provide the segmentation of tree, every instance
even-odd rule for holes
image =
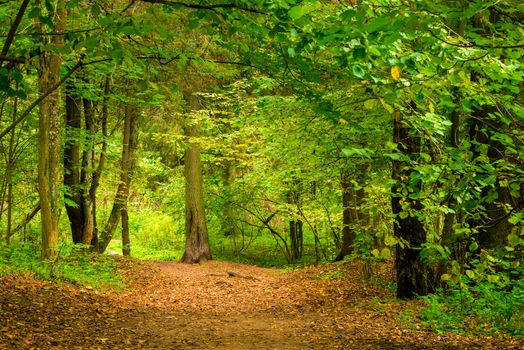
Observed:
[[[49,258],[58,254],[58,240],[59,236],[58,229],[59,197],[59,166],[61,146],[60,136],[61,130],[60,94],[56,87],[60,79],[61,55],[57,52],[49,51],[41,53],[39,57],[39,89],[40,95],[50,94],[40,102],[39,137],[39,154],[38,177],[41,212],[42,244],[41,253],[43,259]],[[57,0],[53,5],[54,12],[47,14],[53,21],[54,31],[60,35],[53,35],[49,42],[58,50],[63,44],[63,39],[60,34],[65,29],[66,17],[65,1]],[[43,27],[39,22],[37,26],[43,32]]]
[[[184,127],[185,133],[189,141],[184,157],[185,196],[185,224],[186,238],[185,249],[181,261],[185,263],[197,263],[212,259],[209,243],[204,205],[203,184],[200,146],[198,142],[199,131],[198,130],[198,122],[193,115],[198,113],[198,101],[196,96],[192,95],[188,98],[189,102],[190,110],[187,116],[188,121]]]

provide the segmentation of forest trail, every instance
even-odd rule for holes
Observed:
[[[517,349],[524,345],[513,340],[488,337],[469,338],[457,335],[439,335],[423,330],[420,325],[402,323],[395,320],[400,315],[419,306],[421,301],[407,302],[394,301],[392,292],[375,284],[362,282],[361,266],[356,262],[326,266],[290,272],[219,261],[212,261],[199,265],[187,265],[174,262],[133,262],[126,262],[131,285],[123,292],[99,292],[85,288],[36,280],[28,276],[0,276],[0,349],[223,349],[236,350],[259,349],[479,349]],[[381,271],[382,278],[387,279],[388,271]]]

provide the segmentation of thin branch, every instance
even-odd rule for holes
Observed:
[[[27,225],[34,217],[39,211],[40,209],[40,203],[39,201],[31,212],[27,214],[23,221],[11,231],[10,237]]]
[[[71,68],[66,75],[63,76],[57,84],[56,84],[49,90],[43,94],[37,99],[22,113],[18,119],[17,119],[9,126],[0,133],[0,140],[28,116],[33,109],[38,105],[48,96],[62,85],[73,73],[83,65],[82,60],[84,56],[82,56],[74,67]]]
[[[234,3],[224,4],[202,5],[194,4],[190,4],[176,1],[164,0],[139,0],[147,3],[157,4],[161,4],[171,6],[179,6],[188,8],[192,9],[203,10],[210,10],[214,11],[215,9],[224,8],[228,8],[241,10],[247,12],[255,13],[260,14],[267,14],[262,11],[257,9],[240,6]]]
[[[17,30],[19,25],[21,22],[23,16],[29,3],[29,0],[24,0],[20,7],[20,8],[14,21],[9,31],[8,35],[1,52],[0,56],[6,56],[13,41]]]
[[[497,46],[499,45],[490,46],[492,45],[468,44],[452,43],[438,36],[434,33],[431,31],[428,32],[435,38],[440,41],[452,46],[460,47],[465,48],[472,48],[493,49],[505,49],[520,48],[524,47],[524,44],[512,45],[503,45]]]
[[[13,63],[20,63],[22,64],[26,62],[26,59],[23,57],[11,57],[3,55],[0,55],[0,61],[5,61]]]

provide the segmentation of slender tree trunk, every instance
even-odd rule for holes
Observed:
[[[80,183],[81,163],[80,136],[81,138],[81,99],[76,88],[73,84],[66,84],[65,103],[66,111],[65,115],[66,133],[66,138],[64,146],[64,175],[63,182],[68,190],[65,194],[66,201],[65,206],[71,229],[73,244],[82,243],[82,239],[84,222]]]
[[[203,180],[201,172],[201,158],[200,147],[198,143],[192,141],[185,153],[184,173],[185,177],[185,226],[186,236],[185,251],[181,260],[184,263],[196,263],[212,259],[208,236],[204,206],[203,187]],[[186,128],[186,135],[192,138],[199,137],[198,125],[191,125]]]
[[[12,234],[12,218],[13,196],[13,176],[15,164],[15,128],[10,132],[8,152],[7,155],[6,170],[7,192],[7,226],[5,240],[6,244],[10,244],[10,238]],[[16,120],[17,113],[18,99],[16,96],[14,100],[12,119],[13,121]]]
[[[121,181],[123,185],[122,192],[121,218],[122,222],[122,252],[124,256],[130,256],[130,244],[128,208],[129,189],[131,178],[131,172],[134,162],[134,151],[136,143],[136,110],[130,106],[126,106],[125,112],[124,137],[124,148],[127,152],[124,151],[122,161],[122,170]]]
[[[120,181],[116,193],[110,215],[103,230],[99,240],[98,247],[99,252],[104,252],[112,238],[118,224],[122,216],[122,209],[125,216],[123,224],[127,226],[127,202],[129,194],[129,189],[131,178],[131,173],[134,166],[134,153],[137,143],[137,135],[136,128],[137,124],[136,109],[131,106],[126,106],[124,112],[125,114],[123,138]],[[129,230],[123,233],[123,254],[127,254],[129,247]]]
[[[395,261],[397,284],[397,298],[412,298],[418,295],[426,295],[434,291],[432,270],[425,265],[420,256],[421,245],[426,242],[426,232],[424,227],[417,217],[407,213],[403,213],[402,204],[409,204],[414,211],[422,211],[422,205],[418,200],[414,200],[402,195],[402,191],[404,178],[409,179],[410,170],[406,170],[403,161],[393,161],[392,168],[392,178],[397,182],[392,189],[392,211],[396,216],[396,221],[394,225],[394,234],[404,242],[404,246],[397,246]],[[394,141],[398,146],[399,150],[406,156],[411,157],[420,152],[420,139],[409,136],[409,128],[403,122],[401,113],[397,110],[394,114]]]
[[[355,207],[355,199],[356,195],[354,187],[350,180],[350,175],[348,172],[344,172],[341,176],[342,198],[343,213],[342,221],[343,225],[342,230],[342,239],[340,251],[334,261],[339,261],[343,260],[345,256],[350,255],[353,249],[353,245],[356,237],[355,225],[357,220],[357,211]]]
[[[107,125],[108,109],[107,105],[110,87],[109,83],[110,83],[109,77],[106,77],[104,89],[104,99],[100,120],[102,131],[102,147],[99,158],[98,165],[92,176],[91,185],[89,189],[89,196],[93,204],[93,222],[94,228],[91,243],[91,249],[94,251],[99,252],[99,247],[98,226],[96,218],[96,213],[97,209],[96,204],[96,193],[100,183],[100,179],[105,166],[105,162],[107,149]]]
[[[39,153],[38,176],[39,192],[41,208],[41,220],[42,238],[41,255],[43,259],[58,255],[58,240],[59,236],[58,227],[59,171],[60,149],[60,99],[59,90],[55,90],[44,99],[40,105],[39,130]],[[54,87],[60,79],[61,56],[53,52],[43,52],[39,57],[40,74],[39,79],[39,92],[42,96]],[[64,0],[56,0],[55,12],[51,14],[54,20],[54,31],[60,34],[64,30],[66,13]],[[61,35],[54,35],[51,40],[52,44],[58,47],[64,43]]]
[[[82,159],[81,184],[83,226],[82,231],[82,244],[86,245],[90,245],[95,231],[95,215],[94,208],[96,198],[92,198],[90,192],[93,170],[94,148],[96,128],[94,117],[94,110],[92,101],[84,98],[83,100],[84,114],[85,130],[87,137],[85,149],[84,148]]]

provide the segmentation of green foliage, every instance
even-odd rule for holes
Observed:
[[[53,260],[42,261],[40,258],[40,249],[38,245],[25,242],[27,243],[14,243],[8,246],[4,245],[0,246],[0,274],[29,273],[34,274],[43,279],[59,282],[64,282],[71,283],[88,288],[103,289],[107,287],[123,287],[123,278],[117,269],[118,265],[118,261],[113,258],[105,257],[89,252],[88,248],[80,245],[63,244],[60,248],[60,255]]]
[[[441,332],[449,331],[462,332],[487,333],[499,332],[517,335],[524,335],[524,286],[524,269],[520,268],[510,274],[502,273],[494,273],[490,279],[474,284],[469,276],[463,276],[458,283],[450,283],[449,289],[426,297],[427,306],[421,315],[424,323],[432,329]]]

